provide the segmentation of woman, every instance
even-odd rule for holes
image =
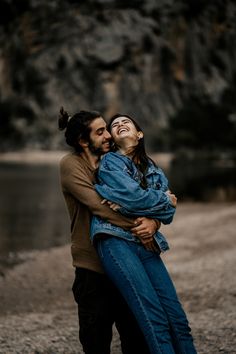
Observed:
[[[157,232],[154,237],[160,252],[153,252],[145,248],[140,241],[129,232],[113,225],[98,217],[94,217],[92,222],[91,235],[106,272],[119,289],[136,317],[140,327],[144,334],[151,354],[158,353],[172,354],[176,353],[187,354],[196,354],[186,316],[179,301],[173,284],[159,254],[168,249],[168,245],[163,235]],[[104,198],[112,203],[113,209],[117,203],[120,207],[118,211],[126,215],[139,216],[145,215],[159,220],[164,223],[171,223],[174,214],[176,201],[174,197],[168,190],[168,182],[162,171],[148,157],[145,152],[143,133],[136,122],[130,116],[118,114],[112,117],[108,126],[116,147],[116,151],[108,153],[102,159],[98,173],[98,183],[95,187],[98,193]]]

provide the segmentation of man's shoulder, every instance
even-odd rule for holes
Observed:
[[[66,164],[73,163],[75,162],[82,163],[83,160],[81,159],[80,155],[72,152],[71,152],[69,153],[68,153],[61,158],[60,163],[61,165]]]
[[[86,165],[84,159],[78,154],[72,152],[63,156],[60,161],[60,168],[63,169],[71,169],[69,168],[76,169],[84,169],[85,165]]]

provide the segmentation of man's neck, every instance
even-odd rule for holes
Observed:
[[[91,166],[95,169],[98,168],[101,157],[93,154],[91,152],[89,149],[84,150],[81,154],[82,158],[88,161]]]

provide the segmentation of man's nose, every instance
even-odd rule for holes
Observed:
[[[106,130],[105,133],[105,137],[106,139],[110,139],[111,137],[110,133]]]

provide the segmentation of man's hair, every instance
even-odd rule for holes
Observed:
[[[96,111],[86,111],[82,110],[70,117],[68,113],[61,107],[59,116],[58,121],[58,126],[60,131],[66,129],[65,132],[66,143],[70,146],[74,148],[76,152],[82,152],[83,150],[79,143],[79,139],[83,139],[88,142],[90,141],[91,123],[97,118],[101,117],[100,113]]]

